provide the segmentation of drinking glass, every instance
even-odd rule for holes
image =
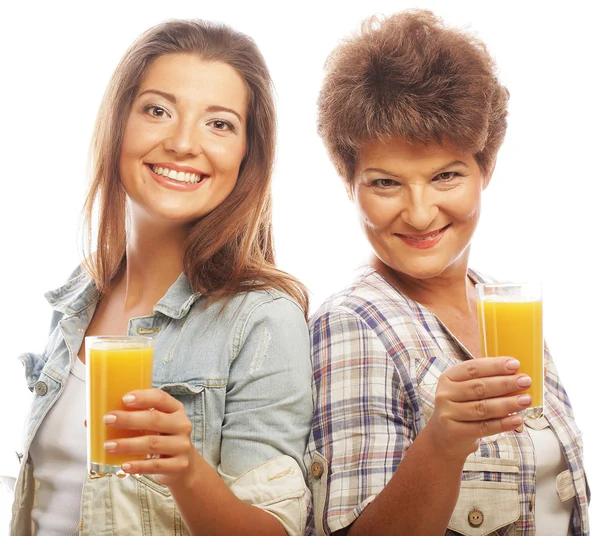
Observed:
[[[543,415],[544,395],[544,347],[542,325],[542,300],[541,283],[484,283],[476,285],[478,315],[482,357],[510,356],[520,361],[519,372],[529,375],[533,384],[523,392],[532,395],[532,406],[518,413],[525,418],[538,418]]]
[[[152,371],[154,340],[148,337],[124,337],[102,336],[102,337],[85,337],[87,380],[87,403],[88,469],[91,477],[101,477],[105,475],[128,476],[121,468],[121,464],[127,461],[146,459],[147,455],[118,455],[105,451],[104,442],[111,440],[145,435],[145,431],[117,429],[106,426],[103,421],[104,414],[116,410],[126,410],[121,398],[129,391],[152,388]]]

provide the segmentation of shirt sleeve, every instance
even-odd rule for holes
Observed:
[[[317,535],[330,534],[351,524],[389,481],[403,456],[415,437],[411,406],[402,387],[400,376],[382,341],[371,327],[353,311],[337,310],[318,317],[311,324],[311,338],[313,365],[313,395],[315,403],[315,415],[305,463],[313,468],[309,480],[314,499],[313,514]],[[320,459],[325,469],[321,475]]]
[[[310,495],[307,487],[303,459],[313,413],[311,393],[311,370],[308,328],[302,312],[296,304],[287,298],[277,298],[258,304],[245,319],[239,339],[239,351],[235,351],[228,382],[222,431],[221,457],[218,472],[239,498],[265,510],[279,519],[289,534],[301,534],[304,528]]]

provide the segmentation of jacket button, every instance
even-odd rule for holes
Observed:
[[[480,510],[476,509],[473,509],[468,515],[468,521],[470,526],[475,528],[481,526],[484,520],[484,516],[483,514]]]
[[[320,462],[313,462],[311,465],[311,473],[314,478],[319,479],[322,475],[324,471],[323,466]]]
[[[37,381],[35,384],[34,389],[37,394],[41,396],[43,396],[47,393],[48,389],[47,385],[45,382],[41,381]]]

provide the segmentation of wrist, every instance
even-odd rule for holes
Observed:
[[[441,442],[436,439],[436,434],[429,422],[415,440],[416,443],[418,439],[422,443],[422,447],[426,452],[428,457],[434,464],[436,460],[441,464],[449,465],[458,468],[459,466],[461,471],[470,452],[464,452],[454,448],[450,448],[446,445],[449,441]]]
[[[199,478],[197,477],[201,471],[202,464],[206,463],[202,458],[198,452],[194,450],[190,455],[188,467],[182,474],[180,478],[172,480],[166,483],[167,486],[173,495],[179,495],[184,493],[188,493],[197,488]]]

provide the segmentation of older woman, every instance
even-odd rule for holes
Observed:
[[[505,134],[508,93],[496,78],[494,65],[483,44],[467,33],[447,28],[430,12],[408,11],[383,20],[367,20],[360,33],[344,41],[329,57],[319,103],[319,132],[356,208],[374,253],[372,262],[350,287],[329,298],[311,319],[315,415],[307,456],[314,501],[314,525],[307,530],[319,534],[494,535],[589,535],[587,486],[583,468],[580,433],[550,355],[546,353],[546,417],[524,423],[518,412],[530,406],[531,397],[521,392],[532,383],[510,356],[481,360],[474,285],[486,278],[469,268],[469,248],[480,215],[481,195],[492,177],[496,156]]]

